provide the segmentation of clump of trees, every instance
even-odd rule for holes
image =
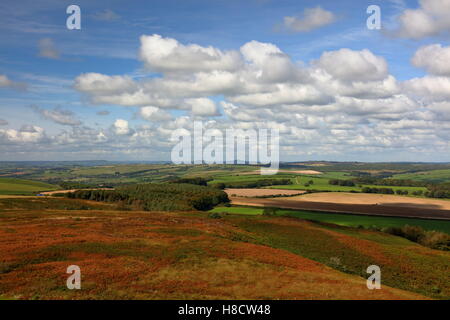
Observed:
[[[213,212],[209,214],[208,217],[214,219],[219,219],[224,218],[222,217],[226,215],[226,213]]]
[[[203,186],[207,186],[207,184],[210,179],[209,180],[201,177],[194,177],[192,178],[184,178],[176,179],[169,182],[174,183],[184,183],[198,185]]]
[[[314,184],[314,181],[312,180],[310,180],[304,184],[305,187],[309,187],[309,186]]]
[[[329,184],[332,185],[347,186],[351,186],[349,187],[355,186],[355,185],[354,181],[350,180],[332,179],[330,181],[329,179]]]
[[[441,250],[450,251],[450,235],[442,232],[434,231],[426,231],[419,226],[414,226],[406,225],[402,227],[389,227],[382,230],[384,232],[394,235],[398,236],[403,237],[409,240],[431,248]]]
[[[368,187],[364,187],[360,190],[364,193],[369,193],[386,194],[394,194],[394,190],[390,188],[384,188]]]
[[[382,185],[383,186],[404,186],[419,187],[423,187],[427,186],[427,183],[420,181],[411,180],[405,179],[391,179],[385,178],[381,179],[376,177],[361,177],[354,179],[355,183],[360,184]]]
[[[121,207],[126,208],[132,208],[140,210],[155,211],[188,210],[210,210],[215,206],[222,203],[228,203],[229,201],[227,194],[220,190],[214,188],[189,184],[172,184],[168,183],[154,184],[141,184],[119,187],[114,190],[80,190],[66,194],[67,197],[72,198],[100,201],[116,203]]]

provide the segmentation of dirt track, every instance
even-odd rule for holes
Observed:
[[[61,190],[52,191],[44,192],[39,193],[46,196],[51,196],[55,194],[67,193],[74,192],[80,190],[114,190],[114,188],[93,188],[91,189],[79,189]]]
[[[279,172],[288,173],[293,173],[309,175],[321,175],[322,173],[322,172],[314,170],[279,170]]]
[[[411,207],[395,205],[375,204],[349,204],[326,202],[310,201],[292,200],[292,198],[278,198],[274,199],[256,198],[248,198],[230,197],[232,203],[236,205],[262,206],[267,207],[274,207],[292,209],[318,211],[367,215],[384,216],[391,216],[413,218],[438,219],[441,220],[450,220],[450,210],[424,208],[419,206]]]
[[[229,195],[227,196],[246,197],[264,196],[283,195],[297,195],[305,193],[305,191],[301,190],[295,190],[275,189],[271,189],[251,188],[230,188],[223,190]]]

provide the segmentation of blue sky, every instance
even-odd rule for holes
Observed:
[[[449,6],[447,0],[401,1],[280,1],[260,0],[238,1],[76,1],[4,1],[0,5],[0,75],[6,77],[0,89],[0,160],[95,159],[138,160],[168,160],[167,131],[183,124],[188,128],[193,119],[210,120],[248,128],[248,120],[244,121],[230,112],[249,112],[255,115],[254,126],[284,126],[286,152],[282,153],[282,160],[306,160],[310,159],[384,161],[450,161],[446,132],[448,123],[441,114],[446,113],[448,100],[440,91],[447,91],[446,72],[428,72],[439,69],[426,63],[412,63],[411,59],[420,48],[438,44],[444,49],[435,51],[445,59],[449,37],[447,24],[439,21],[440,15],[428,8],[442,2],[443,14]],[[161,70],[162,61],[148,61],[139,57],[139,51],[143,44],[139,37],[154,34],[177,41],[180,46],[197,45],[204,48],[212,47],[223,52],[239,51],[242,46],[253,41],[274,45],[300,70],[316,75],[325,71],[334,78],[326,80],[315,78],[313,85],[323,94],[329,94],[346,105],[315,106],[302,101],[267,105],[255,113],[256,103],[227,88],[196,95],[177,92],[164,93],[164,98],[176,100],[179,105],[164,106],[146,103],[125,104],[113,99],[106,99],[101,93],[75,84],[87,80],[81,76],[92,73],[133,79],[137,86],[151,79],[175,80],[195,76],[203,70],[185,71]],[[344,48],[359,55],[365,48],[374,56],[383,58],[389,68],[375,80],[381,82],[389,76],[394,78],[399,88],[385,94],[365,92],[352,95],[345,86],[355,87],[357,79],[334,74],[333,67],[321,65],[324,52],[337,52]],[[287,17],[293,17],[303,24],[309,9],[318,9],[332,16],[331,21],[298,32],[285,23]],[[436,27],[431,31],[419,29],[416,37],[412,26],[398,19],[412,9],[419,10],[435,22]],[[217,110],[208,114],[195,112],[186,107],[184,99],[211,99]],[[81,9],[81,30],[67,30],[66,25],[66,7],[76,3]],[[367,30],[367,7],[373,4],[381,6],[382,30]],[[371,103],[379,103],[380,107],[406,97],[416,104],[410,108],[399,107],[399,112],[377,113]],[[285,114],[291,112],[304,122],[297,125],[285,119],[261,118],[261,114]],[[324,139],[330,135],[346,137],[362,136],[353,143],[337,148],[332,145],[340,141]],[[140,108],[149,106],[158,112],[167,113],[173,118],[151,115],[143,116]],[[438,92],[427,90],[428,77],[434,77],[444,88]],[[126,134],[117,135],[115,123],[119,118],[127,121]],[[349,111],[348,103],[370,104],[370,110]],[[94,145],[83,140],[100,134],[106,137]],[[342,87],[345,93],[323,92],[325,88]],[[366,87],[376,88],[379,84],[364,79]],[[417,136],[417,145],[401,136]],[[223,102],[231,103],[237,108],[224,110]],[[267,59],[262,69],[270,67],[272,60]],[[331,109],[336,119],[326,118]],[[417,97],[411,88],[424,93]],[[301,88],[302,81],[291,85]],[[276,82],[272,87],[281,90]],[[340,116],[345,122],[337,123]],[[403,125],[393,125],[394,120]]]

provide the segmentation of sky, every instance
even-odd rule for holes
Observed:
[[[3,0],[0,5],[0,160],[79,160],[152,161],[169,160],[174,143],[170,138],[175,129],[192,130],[194,121],[201,121],[209,129],[278,129],[280,133],[280,157],[282,161],[328,160],[333,161],[450,161],[450,0],[318,1],[249,0],[245,1],[229,0],[76,1],[46,0],[39,1]],[[67,29],[67,7],[74,4],[80,7],[81,29]],[[378,5],[381,13],[381,29],[368,29],[369,5]]]

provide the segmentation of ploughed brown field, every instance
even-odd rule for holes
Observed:
[[[322,202],[327,202],[347,204],[373,204],[394,206],[424,208],[450,210],[450,201],[446,200],[423,198],[418,198],[392,195],[376,194],[356,193],[334,192],[328,192],[326,193],[312,193],[304,195],[300,197],[295,197],[289,198],[292,200]]]
[[[291,197],[271,199],[231,197],[232,203],[236,205],[242,205],[274,207],[303,210],[307,210],[371,215],[390,216],[422,218],[439,219],[450,220],[450,201],[442,200],[406,197],[391,195],[383,195],[352,193],[337,193],[327,192],[325,193],[317,193]]]
[[[230,197],[234,196],[239,197],[253,197],[262,196],[285,195],[297,195],[305,193],[305,191],[299,190],[295,190],[273,189],[266,189],[244,188],[230,188],[224,190]]]

